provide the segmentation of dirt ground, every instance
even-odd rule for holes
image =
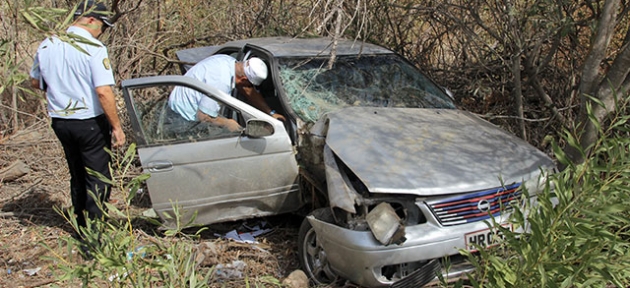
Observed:
[[[42,245],[57,247],[58,237],[70,235],[72,228],[67,222],[53,207],[64,209],[71,206],[69,194],[69,177],[62,148],[51,129],[47,120],[42,120],[35,125],[24,129],[16,135],[4,139],[0,138],[0,171],[21,160],[28,167],[28,173],[14,180],[0,179],[0,259],[0,287],[40,287],[65,286],[56,280],[53,261],[49,259],[51,252]],[[271,276],[281,280],[298,268],[296,239],[300,221],[297,216],[289,217],[285,216],[250,220],[246,222],[268,221],[273,231],[256,238],[259,243],[254,247],[250,244],[244,244],[215,237],[215,233],[220,234],[240,226],[244,223],[226,223],[209,227],[209,231],[203,233],[200,243],[214,243],[220,248],[216,260],[228,264],[237,259],[247,262],[247,268],[244,272],[248,277]],[[139,214],[150,206],[150,201],[146,195],[133,202]],[[146,223],[142,233],[152,234],[159,228]],[[116,203],[121,200],[119,193],[113,191],[111,202]]]

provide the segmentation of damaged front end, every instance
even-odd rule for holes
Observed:
[[[508,221],[510,208],[521,196],[521,185],[538,179],[544,169],[553,166],[553,161],[530,145],[505,133],[465,112],[439,109],[386,109],[353,107],[329,113],[309,128],[308,139],[300,144],[316,144],[301,147],[302,160],[317,160],[303,165],[312,169],[327,181],[319,190],[327,195],[327,206],[308,216],[300,231],[300,259],[307,275],[324,285],[338,276],[365,287],[419,287],[436,279],[437,272],[449,278],[456,278],[474,269],[460,253],[460,248],[475,252],[475,244],[489,244],[488,240],[495,232],[485,223],[494,217],[498,224],[512,228]],[[443,261],[448,262],[448,271],[442,270],[440,266]]]
[[[320,247],[318,251],[320,265],[324,263],[328,265],[327,269],[344,278],[367,287],[389,286],[394,287],[420,287],[434,280],[441,269],[439,258],[419,261],[409,261],[409,254],[388,252],[392,249],[396,250],[407,241],[405,227],[419,225],[427,222],[421,210],[415,204],[416,197],[412,195],[372,195],[358,178],[336,157],[328,147],[324,147],[324,159],[326,166],[326,178],[331,208],[323,208],[323,212],[315,213],[307,218],[317,237],[316,242]]]
[[[371,198],[367,189],[355,175],[341,162],[336,158],[328,146],[324,146],[324,156],[328,195],[331,208],[339,213],[334,213],[336,223],[342,223],[349,229],[363,231],[371,231],[374,237],[383,245],[400,244],[405,241],[405,224],[415,224],[426,219],[419,219],[421,214],[417,207],[408,204],[413,203],[414,196],[393,197],[389,196]]]
[[[318,284],[330,284],[339,277],[367,287],[420,287],[434,280],[437,274],[442,272],[439,259],[422,261],[408,261],[410,255],[388,252],[389,247],[396,249],[405,243],[407,232],[404,227],[426,223],[423,213],[415,203],[416,197],[412,195],[372,195],[358,178],[325,145],[323,155],[325,166],[326,182],[330,206],[315,211],[308,217],[300,231],[300,258],[307,274]]]

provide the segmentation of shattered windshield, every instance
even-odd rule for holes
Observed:
[[[399,56],[391,54],[370,56],[363,55],[339,56],[331,69],[327,69],[328,58],[279,58],[280,75],[285,91],[293,110],[297,113],[299,117],[308,122],[315,122],[325,113],[349,106],[409,108],[441,108],[454,109],[455,106],[450,98],[428,78]]]

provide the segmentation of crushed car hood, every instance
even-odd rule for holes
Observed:
[[[466,111],[447,109],[371,108],[359,107],[352,107],[329,113],[322,121],[328,121],[328,129],[326,143],[340,160],[348,166],[367,187],[372,193],[409,193],[425,196],[480,190],[526,180],[539,175],[542,169],[552,168],[554,164],[550,158],[533,146]]]

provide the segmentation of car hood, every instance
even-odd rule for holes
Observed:
[[[554,164],[550,158],[533,146],[466,111],[446,109],[370,108],[352,107],[329,113],[322,121],[328,121],[328,129],[326,143],[340,160],[374,193],[409,193],[421,196],[428,196],[464,192],[490,188],[523,181],[539,175],[542,169],[552,168]]]

